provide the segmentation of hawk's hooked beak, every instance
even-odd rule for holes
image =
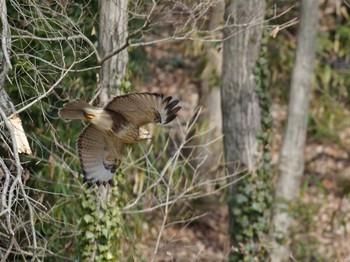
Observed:
[[[88,120],[92,120],[95,116],[92,114],[84,113],[84,115],[87,121]]]
[[[152,138],[150,132],[144,128],[140,128],[139,131],[139,138],[140,140],[144,140],[151,139]]]

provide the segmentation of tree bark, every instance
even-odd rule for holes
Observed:
[[[127,0],[118,0],[108,1],[100,0],[99,37],[99,54],[102,59],[108,54],[124,45],[127,40],[128,32],[128,25]],[[111,97],[121,94],[120,85],[126,76],[128,59],[127,49],[125,47],[122,51],[102,63],[100,73],[100,93],[99,97],[101,105],[104,105]]]
[[[217,77],[221,78],[222,64],[222,53],[219,51],[209,43],[205,43],[203,47],[206,53],[206,64],[201,76],[201,83],[199,93],[199,103],[203,108],[200,118],[200,122],[204,124],[210,132],[208,132],[205,138],[208,144],[202,148],[198,149],[198,155],[202,154],[206,151],[206,160],[200,168],[200,172],[204,175],[211,176],[213,172],[208,172],[208,170],[213,170],[220,162],[222,157],[221,153],[223,150],[222,139],[218,140],[216,139],[222,135],[222,128],[220,86],[219,82],[213,84],[212,78]],[[220,0],[211,8],[209,25],[208,27],[209,31],[213,31],[220,26],[220,22],[222,22],[224,17],[225,4],[224,0]],[[215,35],[212,36],[218,38],[222,35]],[[218,142],[212,143],[210,142],[215,140]]]
[[[119,206],[121,196],[116,185],[113,186],[101,184],[96,191],[93,187],[85,191],[84,199],[85,205],[82,205],[86,213],[81,224],[83,225],[82,231],[85,232],[84,249],[83,258],[88,261],[120,261],[123,252],[121,247],[122,239],[122,217],[120,205]],[[99,77],[98,93],[100,106],[104,106],[113,96],[121,94],[120,85],[125,79],[127,70],[128,56],[126,45],[128,34],[128,23],[127,0],[100,0],[99,13],[99,55],[102,61]],[[120,179],[117,172],[113,183],[117,184]],[[114,51],[120,49],[121,51],[107,59]],[[87,234],[94,237],[86,237]],[[92,217],[92,219],[84,219]]]
[[[275,192],[275,208],[272,223],[273,229],[273,238],[277,242],[271,257],[272,261],[283,261],[288,260],[289,256],[289,240],[288,242],[289,231],[292,221],[292,217],[288,212],[289,205],[298,198],[299,194],[301,179],[304,169],[304,149],[306,137],[309,101],[314,64],[318,21],[319,12],[318,10],[319,0],[301,0],[300,11],[300,22],[299,26],[296,59],[292,75],[288,112],[288,120],[279,162],[279,175]]]
[[[254,69],[259,55],[259,51],[262,33],[262,25],[264,17],[265,1],[257,0],[252,1],[236,0],[227,5],[225,14],[229,27],[224,31],[223,58],[223,77],[222,100],[223,127],[226,161],[226,163],[231,163],[238,160],[247,165],[251,171],[254,165],[254,159],[257,154],[257,143],[256,136],[260,126],[260,112],[257,94],[255,91]],[[230,173],[235,171],[229,168]]]
[[[265,1],[259,0],[235,0],[226,5],[225,20],[228,26],[224,31],[222,91],[221,90],[224,143],[225,162],[228,174],[233,174],[237,171],[237,163],[242,163],[246,165],[250,171],[253,171],[258,151],[258,144],[256,136],[260,129],[260,114],[259,101],[256,92],[256,83],[254,77],[254,70],[259,55],[264,17],[265,9]],[[234,220],[233,211],[235,205],[234,200],[238,194],[236,184],[231,183],[238,177],[233,176],[227,181],[230,183],[228,197],[231,244],[238,248],[238,240],[236,237],[239,233]]]
[[[213,128],[217,134],[221,134],[222,123],[221,120],[221,110],[220,105],[221,101],[220,96],[220,88],[217,86],[212,86],[210,82],[214,75],[221,76],[222,62],[222,55],[214,48],[209,44],[205,44],[204,48],[206,52],[207,63],[205,68],[202,73],[201,78],[201,84],[200,95],[199,99],[200,103],[204,108],[202,115],[202,119],[209,121],[209,129]],[[223,19],[225,7],[225,2],[222,0],[220,0],[216,5],[212,7],[211,11],[211,15],[209,23],[209,30],[212,31],[216,29],[220,24]]]

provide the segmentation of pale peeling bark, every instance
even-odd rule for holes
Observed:
[[[229,172],[233,173],[232,163],[238,160],[248,166],[249,170],[254,170],[254,162],[257,155],[257,141],[256,136],[260,128],[260,111],[258,97],[255,91],[256,85],[253,72],[259,55],[265,7],[265,1],[257,0],[245,1],[247,0],[237,0],[231,2],[226,8],[226,17],[229,25],[224,32],[223,57],[222,106],[225,153],[226,163],[230,163],[228,167]]]
[[[17,116],[15,114],[15,116],[9,119],[11,124],[13,128],[15,139],[16,140],[18,153],[23,154],[31,155],[32,153],[31,149],[28,142],[27,137],[23,128],[21,119]]]
[[[299,195],[301,179],[304,169],[304,149],[306,137],[308,112],[312,77],[314,66],[319,10],[318,10],[319,0],[301,0],[300,11],[300,22],[299,26],[296,59],[292,75],[290,97],[288,112],[288,120],[281,152],[279,166],[279,175],[275,192],[275,197],[276,205],[273,218],[273,236],[276,241],[276,245],[271,257],[271,260],[275,262],[288,260],[290,255],[288,244],[289,231],[292,221],[292,217],[288,212],[288,208],[292,201],[297,199]]]
[[[13,117],[9,118],[9,122],[11,125],[11,130],[13,131],[14,135],[14,141],[11,141],[16,144],[17,152],[21,154],[24,154],[31,155],[32,153],[26,134],[22,125],[22,122],[19,116],[15,115],[16,111],[14,107],[12,102],[6,92],[4,87],[6,74],[0,74],[0,106],[4,113],[5,113],[6,117],[10,117],[12,114],[12,116]],[[2,71],[2,72],[6,72],[7,70],[6,71]]]
[[[127,0],[100,0],[100,7],[99,30],[99,54],[102,60],[106,55],[126,44],[128,34],[127,25],[128,25]],[[101,106],[103,105],[113,96],[120,94],[119,84],[120,85],[126,75],[128,56],[127,49],[125,48],[117,54],[102,63],[100,73],[100,88],[101,88],[99,97]]]

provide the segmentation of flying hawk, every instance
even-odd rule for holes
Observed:
[[[77,144],[77,148],[80,162],[85,181],[92,183],[110,181],[121,162],[125,145],[134,143],[151,138],[150,133],[142,126],[149,123],[153,123],[166,124],[172,121],[182,107],[178,106],[179,100],[172,100],[171,96],[166,97],[162,94],[154,93],[133,93],[115,97],[103,108],[95,107],[81,100],[75,100],[64,105],[59,111],[59,117],[70,120],[77,119],[87,120],[90,122],[78,137]]]

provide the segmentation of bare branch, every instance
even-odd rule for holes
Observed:
[[[16,142],[15,133],[12,125],[10,121],[1,107],[0,108],[0,115],[3,120],[12,140],[13,154],[15,161],[16,169],[17,173],[15,178],[13,181],[9,191],[8,204],[4,204],[7,208],[11,208],[13,199],[14,191],[18,185],[22,193],[22,196],[27,205],[29,213],[30,219],[31,231],[32,239],[32,243],[34,251],[37,249],[37,243],[35,227],[33,208],[30,202],[24,187],[22,179],[22,170],[23,170],[21,165]],[[11,221],[10,214],[11,216],[11,211],[9,211],[7,216],[8,222],[8,229],[12,239],[14,236],[14,232],[12,228],[9,224]],[[4,168],[4,165],[1,167]]]
[[[4,0],[2,0],[0,3],[1,20],[2,26],[2,36],[1,38],[2,50],[7,66],[5,66],[12,70],[12,64],[11,66],[10,58],[8,50],[10,49],[11,43],[11,38],[9,26],[7,18],[7,12],[6,1]]]

